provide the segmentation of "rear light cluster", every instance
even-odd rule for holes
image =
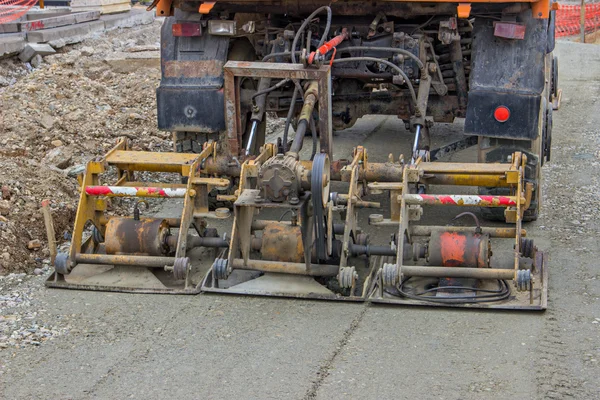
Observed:
[[[237,31],[235,21],[221,20],[210,20],[208,23],[208,33],[212,35],[223,36],[235,36]],[[202,27],[200,23],[194,22],[184,22],[180,23],[174,23],[172,26],[172,35],[176,37],[195,37],[202,36]]]
[[[172,35],[176,37],[194,37],[201,36],[202,32],[201,25],[198,23],[174,23],[172,26]]]
[[[494,117],[497,121],[502,123],[507,121],[510,117],[510,110],[505,106],[499,106],[495,109],[494,113]]]

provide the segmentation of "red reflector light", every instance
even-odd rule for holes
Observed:
[[[520,40],[524,39],[526,29],[525,25],[515,24],[517,23],[498,22],[494,22],[494,36],[509,39],[518,39]]]
[[[500,122],[505,122],[509,119],[510,115],[510,111],[507,107],[503,106],[498,106],[494,112],[494,116],[497,121]]]
[[[172,25],[172,32],[173,36],[178,37],[188,37],[201,36],[202,33],[200,24],[196,23],[176,23]]]

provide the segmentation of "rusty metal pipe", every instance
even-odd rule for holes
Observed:
[[[229,247],[229,242],[219,237],[202,237],[191,235],[187,235],[187,250],[199,247],[221,248],[225,248]],[[178,237],[172,235],[167,238],[167,243],[171,249],[176,249]]]
[[[451,267],[427,266],[401,266],[401,272],[404,277],[426,277],[449,278],[463,278],[486,279],[495,279],[510,280],[514,279],[515,271],[512,269],[471,268]]]
[[[439,230],[450,232],[474,232],[476,227],[456,226],[411,226],[410,231],[412,236],[430,236],[432,231]],[[483,227],[481,229],[483,234],[487,234],[491,237],[502,238],[516,238],[516,228],[503,228]],[[521,229],[521,236],[526,237],[526,229]]]
[[[176,257],[163,257],[143,256],[121,255],[88,254],[80,254],[82,253],[76,255],[75,260],[77,263],[96,264],[121,265],[128,266],[132,266],[152,268],[162,268],[169,265],[173,265]]]
[[[506,173],[511,167],[506,164],[500,164],[433,162],[419,163],[419,169],[423,171],[424,175],[432,175],[426,177],[426,183],[444,185],[502,187],[509,186],[506,182]],[[401,182],[403,167],[400,163],[378,163],[370,162],[363,168],[359,169],[359,180],[365,180],[369,182]],[[202,172],[212,175],[217,175],[238,177],[242,169],[224,157],[219,157],[216,161],[212,157],[206,160]],[[332,164],[330,180],[348,182],[350,178],[350,171],[342,168],[350,164],[348,160],[336,160]],[[300,160],[301,164],[309,171],[312,167],[312,162],[307,160]]]
[[[368,256],[376,255],[387,256],[396,256],[396,250],[391,248],[390,246],[361,245],[351,244],[350,249],[353,256],[367,255]]]
[[[381,204],[378,202],[373,202],[360,200],[354,196],[352,203],[356,208],[381,208]],[[335,201],[335,205],[348,205],[348,195],[344,194],[337,194]]]
[[[264,230],[267,225],[274,222],[275,221],[265,220],[254,220],[252,223],[252,228],[251,226],[252,231],[263,230]],[[333,225],[335,235],[336,234],[342,234],[344,233],[345,225],[341,223]],[[292,223],[289,221],[278,221],[278,223],[288,225]],[[260,248],[260,244],[259,246],[259,250]]]
[[[465,174],[436,174],[422,178],[422,183],[437,185],[468,186],[500,187],[507,187],[512,186],[507,183],[505,175],[487,175]]]
[[[232,269],[252,270],[266,272],[291,274],[296,275],[321,276],[336,276],[338,273],[339,267],[335,265],[328,265],[310,264],[309,268],[303,263],[279,262],[275,261],[249,260],[246,265],[243,259],[234,259],[232,265]]]

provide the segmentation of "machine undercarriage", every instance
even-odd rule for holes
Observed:
[[[70,253],[56,256],[56,271],[47,284],[52,287],[172,293],[214,292],[403,304],[541,310],[546,308],[548,275],[544,255],[527,236],[522,223],[539,204],[538,176],[542,160],[549,158],[548,109],[553,109],[550,80],[542,85],[541,102],[528,95],[524,107],[494,105],[487,116],[474,119],[467,114],[484,112],[466,101],[478,80],[469,75],[479,73],[471,60],[474,24],[467,18],[433,16],[418,24],[398,24],[394,16],[379,12],[369,24],[361,24],[364,18],[333,19],[330,7],[321,7],[297,24],[283,24],[275,17],[267,23],[246,13],[230,20],[199,20],[198,26],[214,33],[233,29],[251,44],[261,62],[230,55],[219,65],[212,59],[213,68],[222,71],[223,126],[216,134],[206,127],[193,128],[201,99],[179,108],[190,121],[186,131],[179,130],[174,137],[194,137],[192,153],[148,153],[131,151],[123,140],[103,160],[90,162],[82,181],[82,191]],[[390,154],[387,160],[369,160],[367,148],[357,144],[350,160],[334,160],[334,131],[352,126],[364,114],[391,114],[400,117],[413,135],[410,155]],[[107,215],[106,198],[119,197],[183,198],[181,218],[140,217],[137,205],[133,217]],[[466,139],[432,150],[428,131],[434,122],[451,122],[456,117],[466,117]],[[264,125],[269,111],[286,118],[285,134],[275,143],[264,143]],[[462,163],[434,162],[445,154],[476,145],[484,162]],[[371,209],[368,225],[394,231],[387,242],[371,243],[368,228],[359,226],[358,210]],[[214,249],[212,266],[203,277],[192,267],[195,249]],[[471,208],[483,208],[504,219],[508,226],[483,227]],[[159,172],[179,175],[185,183],[143,182],[137,177]],[[431,207],[447,207],[447,217],[433,224],[419,224]],[[168,76],[192,76],[191,65],[164,64]],[[233,218],[231,230],[219,236],[210,221]],[[476,132],[485,118],[494,118],[506,132],[491,125],[487,137]],[[215,197],[232,205],[233,213],[227,208],[210,209],[210,198]],[[510,143],[494,161],[494,143]],[[101,184],[110,169],[117,169],[113,184]],[[376,194],[390,198],[387,210],[371,196]],[[187,30],[189,22],[171,21],[169,28]],[[312,152],[302,151],[306,136],[312,136]],[[177,125],[178,110],[161,123]],[[545,75],[553,60],[550,53],[543,56]],[[535,120],[520,128],[518,123],[535,112]],[[535,30],[535,20],[528,19],[520,25]],[[455,218],[473,221],[465,226],[453,225]],[[477,194],[465,194],[461,187],[474,187]],[[159,99],[174,87],[164,87],[158,91]],[[460,213],[460,207],[471,207],[470,211]],[[327,15],[325,22],[316,18],[320,14]],[[510,111],[504,119],[501,106]],[[293,126],[293,138],[287,136]]]

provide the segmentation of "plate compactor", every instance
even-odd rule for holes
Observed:
[[[517,100],[493,93],[494,88],[476,91],[478,82],[487,79],[476,63],[486,61],[483,54],[472,60],[468,55],[479,52],[469,32],[480,29],[480,42],[489,36],[503,46],[504,41],[524,40],[505,37],[504,22],[472,24],[472,20],[432,18],[406,28],[394,14],[379,16],[363,27],[358,16],[348,25],[345,18],[331,19],[332,7],[349,7],[358,1],[324,7],[294,20],[290,10],[287,25],[273,16],[264,21],[252,13],[231,25],[217,2],[218,20],[209,6],[193,24],[172,17],[166,20],[163,35],[176,35],[192,50],[194,41],[222,40],[231,50],[209,56],[222,60],[166,60],[163,64],[163,82],[158,90],[160,126],[166,122],[163,108],[172,76],[205,78],[206,74],[220,74],[223,127],[214,135],[174,132],[176,153],[133,152],[125,139],[101,159],[91,161],[81,179],[81,195],[69,253],[57,254],[54,273],[47,282],[49,287],[152,293],[196,293],[205,292],[373,302],[389,304],[541,310],[547,307],[548,272],[545,255],[526,234],[522,221],[536,219],[540,201],[540,165],[549,158],[547,114],[552,107],[553,78],[543,82],[541,103],[531,97],[525,105],[536,126],[516,131],[511,118],[521,118]],[[358,106],[340,109],[340,97],[350,100],[349,89],[366,92],[366,101],[387,97],[414,136],[411,155],[390,154],[385,160],[370,160],[367,147],[357,145],[348,159],[334,159],[333,130],[344,121],[349,125]],[[429,149],[430,113],[439,111],[440,98],[450,104],[444,112],[452,118],[466,114],[465,139],[438,149]],[[287,116],[285,134],[274,143],[265,143],[263,130],[268,111]],[[478,145],[480,163],[437,162],[443,155]],[[393,232],[387,241],[371,243],[368,227],[359,227],[359,216],[369,211],[368,226]],[[240,56],[238,36],[262,39],[252,45],[263,61]],[[108,204],[114,197],[131,198],[132,215],[116,215]],[[181,110],[193,122],[203,111],[197,108],[208,91]],[[525,6],[525,33],[541,29]],[[502,217],[506,225],[481,226],[482,217]],[[437,56],[446,46],[458,52],[465,43],[469,54]],[[544,46],[545,66],[540,73],[551,75],[552,57]],[[305,134],[312,134],[313,153],[302,151]],[[459,89],[471,73],[469,101]],[[426,212],[445,206],[447,212],[436,212],[432,223]],[[439,71],[445,60],[454,62],[455,69]],[[163,57],[174,57],[164,39]],[[150,203],[162,212],[139,211]],[[294,138],[288,141],[288,125],[295,126]],[[489,127],[489,135],[476,132],[480,125]],[[189,93],[178,97],[183,104],[194,96]],[[205,112],[206,126],[215,115]],[[501,105],[512,100],[516,108]],[[465,59],[473,63],[465,72]]]

